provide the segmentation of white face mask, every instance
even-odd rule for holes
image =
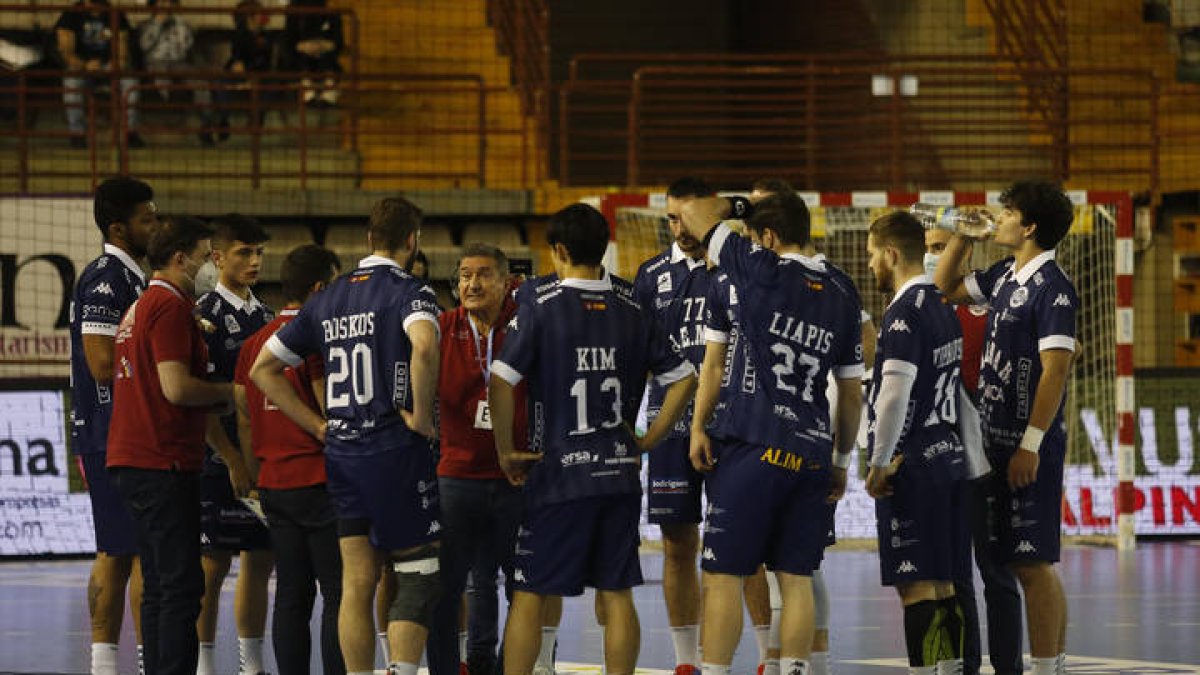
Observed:
[[[926,252],[923,258],[923,263],[926,274],[932,277],[937,266],[940,256],[938,255]]]

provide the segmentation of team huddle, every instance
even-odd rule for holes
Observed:
[[[79,278],[72,311],[75,442],[93,501],[99,552],[88,592],[93,619],[93,673],[114,673],[126,578],[141,567],[140,651],[145,673],[211,674],[217,598],[233,552],[241,552],[236,613],[243,673],[261,673],[269,575],[277,572],[272,644],[281,675],[310,671],[309,621],[318,587],[322,596],[321,661],[326,674],[373,672],[377,638],[393,674],[414,675],[424,651],[432,675],[551,674],[561,599],[594,588],[607,674],[633,674],[642,636],[631,588],[643,583],[638,553],[642,455],[648,456],[647,509],[664,536],[664,596],[679,675],[727,675],[749,610],[763,675],[828,674],[830,603],[820,568],[863,422],[867,493],[875,497],[881,578],[900,598],[911,673],[979,673],[981,637],[972,581],[972,555],[984,579],[991,661],[996,673],[1021,673],[1022,591],[1035,675],[1064,670],[1066,605],[1057,573],[1065,434],[1061,409],[1075,342],[1077,296],[1053,257],[1073,218],[1072,204],[1056,185],[1022,181],[1002,193],[993,239],[1013,255],[980,272],[966,269],[974,239],[898,210],[871,223],[867,244],[870,272],[889,302],[876,327],[850,278],[815,250],[807,205],[784,180],[759,181],[748,199],[718,197],[700,179],[680,179],[668,188],[667,217],[674,243],[627,281],[604,269],[610,226],[598,210],[578,203],[552,215],[545,234],[555,273],[514,283],[502,250],[469,244],[459,264],[460,307],[443,313],[431,288],[408,272],[419,249],[421,210],[401,197],[380,200],[367,221],[369,255],[344,275],[332,252],[311,244],[290,251],[279,274],[286,304],[277,317],[251,293],[267,235],[252,218],[159,221],[148,185],[118,177],[99,186],[95,212],[106,250]],[[498,657],[495,610],[463,602],[464,585],[493,583],[502,569],[510,606]],[[210,256],[221,274],[217,289],[195,300],[195,277]]]

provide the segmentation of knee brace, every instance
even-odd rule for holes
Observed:
[[[407,621],[417,623],[430,628],[433,622],[433,617],[442,593],[438,552],[434,546],[425,546],[408,555],[393,559],[392,564],[396,585],[396,594],[388,613],[389,621]]]

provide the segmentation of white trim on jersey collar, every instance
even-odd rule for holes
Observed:
[[[129,269],[135,273],[145,286],[146,280],[144,271],[142,269],[131,256],[123,250],[115,245],[108,243],[103,243],[103,252],[117,258]]]
[[[598,280],[590,279],[582,279],[574,278],[562,279],[558,282],[561,287],[569,287],[587,291],[608,291],[612,289],[612,285],[610,276],[606,269],[602,278]]]
[[[1013,277],[1020,285],[1024,286],[1034,275],[1038,270],[1050,261],[1055,260],[1055,250],[1051,249],[1043,252],[1030,260],[1019,270],[1013,270]]]
[[[672,264],[677,264],[681,262],[686,262],[689,269],[693,269],[705,263],[704,256],[699,259],[694,259],[686,255],[679,246],[678,242],[673,242],[670,248],[670,255],[669,262]]]
[[[934,285],[931,277],[927,274],[921,274],[910,279],[901,286],[894,294],[888,304],[888,308],[893,304],[911,287],[920,284],[925,284]]]
[[[245,312],[248,311],[253,311],[261,306],[260,302],[254,294],[248,289],[249,296],[247,300],[242,299],[222,283],[218,282],[214,290],[221,297],[236,310]]]
[[[385,265],[403,269],[401,265],[393,259],[383,256],[373,254],[361,259],[358,263],[358,268],[362,268]]]
[[[292,316],[296,316],[299,312],[299,308],[293,308],[289,309],[281,309],[278,316],[285,316],[283,317]]]
[[[811,269],[822,272],[826,271],[826,266],[824,260],[820,259],[815,256],[811,257],[796,253],[785,253],[779,257],[798,262]]]

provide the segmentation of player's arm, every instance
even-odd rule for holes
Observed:
[[[311,380],[311,388],[318,406],[321,414],[324,415],[327,413],[325,396],[326,380],[324,376],[316,377]]]
[[[250,371],[250,377],[268,399],[299,426],[319,440],[324,441],[327,423],[325,417],[304,403],[284,373],[287,365],[298,365],[302,360],[295,357],[295,364],[291,364],[281,358],[276,352],[284,353],[290,360],[294,355],[278,338],[278,334],[271,338],[259,353]]]
[[[156,368],[163,395],[170,403],[180,406],[206,406],[228,403],[232,397],[232,385],[226,382],[210,382],[192,375],[188,365],[181,361],[158,361]]]
[[[862,337],[861,335],[863,362],[866,364],[873,364],[877,345],[877,329],[872,318],[864,313],[865,318],[862,320],[861,325]]]
[[[1008,480],[1012,488],[1022,488],[1036,481],[1042,436],[1052,423],[1065,394],[1066,386],[1074,353],[1068,349],[1047,349],[1039,352],[1043,371],[1038,381],[1033,404],[1024,436],[1009,465]]]
[[[903,460],[902,454],[892,459],[901,437],[916,374],[916,367],[910,363],[890,358],[881,365],[883,369],[879,391],[874,403],[875,417],[875,430],[871,461],[867,482],[867,493],[874,498],[888,496],[892,493],[888,481]]]
[[[689,363],[684,362],[686,374],[670,383],[667,387],[659,413],[647,429],[645,435],[637,441],[639,446],[643,451],[648,451],[655,447],[662,441],[685,412],[689,403],[692,399],[697,387],[697,378],[694,370]]]
[[[971,243],[969,239],[961,234],[955,233],[948,242],[945,249],[941,255],[934,273],[934,283],[941,291],[948,301],[954,304],[964,304],[977,302],[968,288],[967,277],[962,271],[965,262],[971,251]]]
[[[707,340],[696,391],[690,435],[690,445],[689,456],[696,471],[711,471],[714,465],[711,442],[705,429],[713,415],[718,401],[728,345],[724,342]]]
[[[833,422],[834,434],[834,466],[842,471],[839,477],[844,479],[846,470],[850,462],[861,420],[863,401],[861,375],[845,378],[835,378],[837,395],[837,406]],[[844,480],[840,480],[828,498],[831,503],[840,499],[844,496],[846,484]]]
[[[259,462],[253,451],[253,443],[251,423],[245,387],[235,382],[234,387],[234,400],[235,412],[237,420],[238,438],[241,453],[245,466],[248,471],[251,485],[257,485],[259,470]]]
[[[222,460],[229,470],[229,477],[235,496],[240,497],[245,497],[253,486],[253,482],[241,449],[235,446],[221,423],[221,414],[211,413],[206,416],[206,429],[205,438],[206,442]]]
[[[430,439],[435,435],[434,420],[434,410],[440,363],[440,344],[436,320],[417,320],[409,323],[405,330],[412,345],[411,359],[413,402],[411,411],[403,410],[399,412],[411,430]]]
[[[107,383],[112,380],[114,371],[114,339],[111,335],[91,334],[86,334],[81,335],[85,360],[90,374],[97,383]]]

